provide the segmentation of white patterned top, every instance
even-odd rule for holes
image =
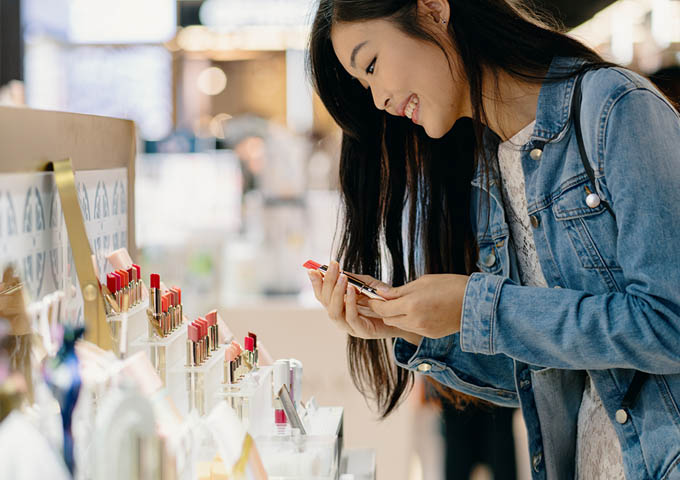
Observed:
[[[498,150],[498,160],[506,217],[509,226],[511,244],[516,253],[521,283],[528,286],[547,287],[547,283],[541,269],[537,253],[528,211],[521,157],[521,149],[530,139],[534,126],[533,121],[510,139],[500,144]],[[616,432],[588,375],[577,422],[576,478],[583,480],[625,480],[621,450]]]

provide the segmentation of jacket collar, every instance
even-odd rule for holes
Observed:
[[[554,78],[568,74],[577,70],[586,62],[582,59],[561,57],[555,57],[552,62],[547,75],[547,80],[543,83],[539,95],[536,116],[536,123],[531,139],[539,139],[547,142],[555,138],[563,131],[570,119],[572,99],[576,80],[576,76],[572,76],[564,80],[549,80]]]
[[[553,78],[558,78],[576,70],[586,62],[582,59],[566,57],[555,57],[552,61],[546,76],[548,80],[544,81],[539,93],[536,115],[536,119],[530,142],[526,148],[542,148],[545,144],[559,136],[570,120],[571,101],[573,96],[576,77],[573,76],[563,80],[549,80]],[[492,131],[486,128],[484,139],[484,150],[491,151],[498,148],[501,139]],[[476,170],[472,180],[472,185],[483,188],[487,183],[481,162],[477,161]]]

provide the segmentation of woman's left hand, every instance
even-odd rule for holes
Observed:
[[[462,306],[465,290],[469,277],[464,275],[446,274],[425,275],[414,281],[399,287],[379,290],[379,294],[387,300],[369,300],[370,308],[383,319],[385,324],[431,338],[440,338],[458,332],[460,328]]]

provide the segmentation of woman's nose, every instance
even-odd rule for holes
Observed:
[[[371,89],[374,101],[376,108],[381,110],[385,110],[390,102],[390,96],[383,92],[379,90],[375,89]]]

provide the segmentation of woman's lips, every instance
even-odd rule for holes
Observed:
[[[414,96],[417,97],[417,95],[415,94],[411,94],[401,103],[397,112],[398,116],[405,116],[405,112],[406,108]]]
[[[420,107],[420,101],[416,106],[414,110],[411,118],[412,122],[418,124]]]

